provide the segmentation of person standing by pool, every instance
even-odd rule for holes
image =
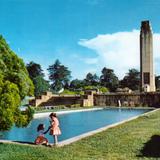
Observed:
[[[58,137],[61,133],[61,131],[59,127],[59,121],[57,117],[56,113],[51,113],[49,117],[51,118],[50,134],[51,135],[53,135],[54,139],[54,144],[57,145],[58,143],[58,139],[57,135]]]

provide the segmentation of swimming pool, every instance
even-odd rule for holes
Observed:
[[[110,109],[104,109],[89,111],[82,112],[78,112],[63,114],[58,115],[59,120],[60,122],[60,126],[62,133],[63,134],[59,136],[59,141],[62,141],[82,134],[85,133],[92,131],[105,126],[119,122],[144,113],[145,113],[152,110],[148,109],[127,109],[122,108],[122,109],[117,108],[114,108]],[[35,139],[37,135],[36,129],[38,124],[41,123],[45,124],[46,128],[47,129],[50,123],[49,122],[49,116],[44,116],[46,117],[34,118],[32,121],[29,126],[25,128],[21,128],[13,127],[10,131],[0,132],[0,139],[7,140],[19,141],[28,142],[34,142]],[[48,134],[47,132],[46,136],[51,144],[52,142],[53,144],[53,137]]]

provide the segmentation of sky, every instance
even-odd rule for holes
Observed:
[[[101,75],[101,71],[104,67],[113,69],[116,75],[121,79],[125,76],[129,69],[134,68],[139,70],[140,66],[139,54],[139,36],[141,21],[149,20],[152,26],[153,33],[154,61],[155,74],[160,75],[160,25],[160,0],[0,0],[0,32],[6,40],[9,45],[14,52],[23,59],[26,64],[32,61],[41,65],[47,79],[48,75],[47,70],[48,66],[54,64],[55,60],[57,59],[71,71],[72,79],[76,78],[81,79],[85,78],[86,74],[90,72],[94,74]]]

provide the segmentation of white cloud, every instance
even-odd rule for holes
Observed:
[[[90,58],[83,57],[77,54],[73,54],[70,56],[74,59],[77,59],[85,63],[86,64],[90,65],[95,64],[99,63],[98,62],[98,59],[96,58],[92,58],[88,57]]]
[[[139,30],[134,30],[130,32],[119,32],[111,34],[98,35],[98,36],[92,39],[82,39],[77,43],[80,45],[84,47],[86,47],[93,50],[97,53],[97,58],[94,63],[98,63],[98,65],[103,67],[106,66],[106,67],[114,69],[115,73],[121,78],[128,72],[128,69],[135,68],[139,69],[140,61],[139,56],[140,58],[139,39]],[[155,32],[154,37],[154,46],[153,44],[154,50],[154,56],[155,60],[159,59],[160,57],[160,53],[159,55],[160,49],[160,44],[159,46],[160,38],[160,34]],[[157,65],[158,65],[156,60],[156,69],[157,71]]]
[[[85,58],[84,61],[86,64],[97,64],[98,63],[98,59],[96,58]]]

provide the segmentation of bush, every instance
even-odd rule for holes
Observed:
[[[92,86],[84,86],[84,90],[98,89],[96,88],[98,87]]]
[[[20,126],[24,124],[31,120],[30,116],[28,113],[22,114],[19,108],[21,101],[26,95],[32,95],[33,93],[34,87],[32,82],[29,78],[29,76],[22,59],[21,59],[12,51],[10,49],[8,45],[1,35],[0,38],[0,130],[7,130],[11,128],[14,123],[18,126]]]
[[[84,91],[80,91],[76,90],[76,91],[66,89],[59,95],[83,95],[84,93]]]
[[[73,91],[71,91],[66,89],[60,94],[63,95],[74,95],[77,94]]]
[[[84,89],[86,90],[99,89],[100,92],[104,93],[109,92],[108,88],[101,86],[85,86]]]
[[[109,92],[108,88],[104,87],[99,87],[99,91],[103,93]]]

